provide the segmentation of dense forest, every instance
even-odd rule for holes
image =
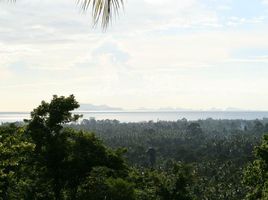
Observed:
[[[194,121],[183,119],[173,122],[160,121],[156,122],[122,123],[116,120],[106,120],[98,121],[92,118],[79,121],[80,116],[72,113],[80,106],[73,95],[66,97],[54,96],[51,102],[44,102],[31,112],[31,118],[23,123],[11,124],[1,124],[0,129],[0,199],[6,200],[11,199],[51,199],[59,200],[63,199],[116,200],[192,200],[196,199],[209,200],[235,200],[239,199],[258,200],[268,200],[268,135],[268,119],[250,121],[240,120],[215,120],[211,119]]]

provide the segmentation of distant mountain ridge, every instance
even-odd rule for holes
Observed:
[[[101,105],[85,104],[80,104],[80,107],[76,110],[81,111],[121,111],[124,109],[117,107],[112,107],[105,105]]]
[[[144,107],[136,109],[139,111],[143,111],[160,112],[232,112],[249,111],[258,111],[256,110],[252,110],[236,108],[232,107],[222,108],[218,108],[200,109],[194,109],[174,107],[164,107],[152,109],[148,108],[142,108]]]
[[[232,107],[228,107],[224,109],[222,108],[218,108],[200,109],[196,110],[196,109],[183,108],[175,107],[169,107],[151,108],[141,107],[141,108],[126,110],[120,107],[112,107],[104,104],[102,105],[97,105],[85,103],[83,103],[79,106],[81,107],[76,110],[79,111],[114,111],[141,112],[231,112],[250,111],[256,111],[254,110],[249,110]]]

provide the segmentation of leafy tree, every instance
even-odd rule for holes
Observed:
[[[174,163],[172,169],[168,170],[166,175],[161,182],[160,186],[158,190],[158,194],[162,200],[169,200],[167,199],[174,200],[178,199],[183,200],[192,200],[193,196],[190,191],[190,185],[192,184],[194,175],[192,170],[190,166],[184,165],[180,163]]]
[[[244,182],[247,187],[248,191],[248,193],[246,197],[246,199],[251,200],[264,200],[268,199],[268,135],[265,135],[264,137],[261,145],[255,149],[256,160],[255,160],[247,167],[245,171]]]
[[[23,128],[18,128],[12,124],[6,128],[5,126],[0,128],[0,199],[2,198],[4,200],[12,198],[10,197],[17,198],[21,198],[21,196],[16,196],[14,190],[19,190],[21,182],[20,181],[20,176],[23,171],[23,165],[27,159],[28,159],[32,152],[34,148],[34,144],[28,142],[24,136],[24,132]]]
[[[55,95],[50,103],[43,101],[40,106],[39,106],[31,112],[31,119],[27,121],[26,134],[30,136],[32,140],[35,145],[35,147],[33,163],[43,169],[46,177],[51,179],[56,200],[60,198],[61,191],[64,186],[63,180],[65,175],[63,170],[65,166],[65,159],[68,154],[68,146],[67,135],[63,130],[63,124],[76,121],[80,117],[77,115],[73,115],[71,111],[79,107],[78,103],[75,99],[73,95],[66,97],[59,97]]]
[[[194,199],[193,195],[190,189],[194,179],[195,175],[191,167],[181,163],[171,162],[169,167],[165,170],[161,169],[157,170],[141,170],[135,169],[131,172],[130,176],[132,181],[136,184],[136,194],[138,200],[151,200],[155,199],[162,200],[174,200],[178,199],[185,200],[190,200]]]
[[[73,131],[73,132],[69,138],[70,142],[70,146],[69,151],[68,160],[65,164],[65,169],[62,174],[68,174],[66,181],[67,185],[70,189],[72,191],[71,195],[74,199],[76,197],[78,186],[83,182],[84,184],[85,179],[90,172],[96,167],[104,167],[108,170],[112,170],[118,173],[115,175],[123,177],[127,175],[127,167],[122,157],[122,150],[113,151],[106,148],[99,139],[96,138],[94,134],[90,133],[81,132],[77,132]]]
[[[193,140],[195,140],[198,144],[201,138],[202,140],[203,138],[203,132],[201,127],[199,123],[193,122],[195,123],[192,123],[188,125],[186,130],[187,132],[187,138]]]
[[[135,196],[134,188],[134,184],[129,182],[121,177],[122,178],[118,177],[118,176],[117,172],[108,168],[104,167],[97,167],[92,170],[90,174],[83,183],[79,186],[78,193],[78,199],[99,200],[107,199],[108,200],[123,200],[127,199],[132,200],[136,199]]]
[[[64,125],[78,120],[80,116],[72,113],[73,110],[79,107],[79,105],[73,95],[66,97],[59,97],[55,95],[49,104],[43,101],[31,114],[31,119],[27,121],[26,133],[35,145],[34,153],[30,161],[32,166],[34,166],[40,170],[35,172],[38,177],[33,185],[37,186],[38,184],[43,183],[49,188],[51,188],[50,194],[52,194],[52,199],[76,199],[79,186],[85,181],[85,179],[94,167],[106,167],[115,171],[122,177],[127,175],[127,167],[122,157],[123,150],[112,151],[104,146],[100,140],[96,138],[94,134],[82,131],[78,131],[68,128],[64,128]],[[36,189],[32,187],[33,199],[42,199],[49,198],[41,192],[36,191]]]

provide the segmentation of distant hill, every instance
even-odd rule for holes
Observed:
[[[80,104],[80,109],[79,107],[78,111],[121,111],[124,109],[117,107],[112,107],[105,105],[101,105],[85,104]]]
[[[249,111],[237,108],[229,107],[224,109],[220,108],[212,108],[205,110],[199,109],[201,110],[196,110],[184,108],[163,107],[161,108],[147,108],[144,107],[132,110],[129,111],[148,112],[190,112],[228,112],[245,111]],[[103,105],[85,104],[81,104],[79,109],[76,110],[81,111],[127,111],[122,108],[118,107],[111,107],[107,105]]]

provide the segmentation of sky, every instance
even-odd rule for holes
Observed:
[[[28,111],[37,106],[43,100],[49,101],[54,94],[65,95],[74,94],[80,103],[103,104],[127,109],[146,108],[161,108],[166,107],[196,109],[224,108],[232,107],[250,110],[268,110],[268,0],[127,0],[123,9],[105,32],[99,28],[93,28],[90,10],[85,13],[76,5],[75,0],[17,0],[16,4],[1,2],[0,7],[0,111]]]

